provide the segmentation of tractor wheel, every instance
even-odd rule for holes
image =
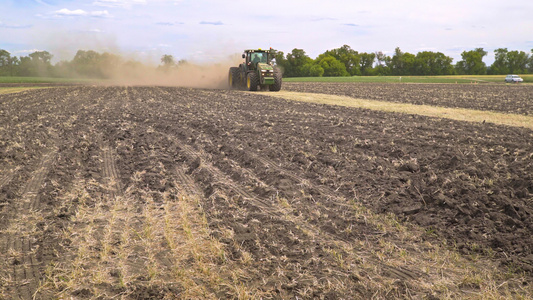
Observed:
[[[274,85],[273,83],[270,87],[270,91],[279,91],[281,90],[282,82],[282,74],[280,69],[276,67],[274,69]]]
[[[228,78],[228,84],[230,89],[237,89],[239,86],[239,68],[235,67],[231,67],[229,71]]]
[[[247,74],[246,86],[249,91],[257,91],[259,83],[259,79],[256,73],[252,72],[251,72]]]

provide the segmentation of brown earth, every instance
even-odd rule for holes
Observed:
[[[533,115],[533,85],[525,84],[521,85],[499,84],[413,84],[371,83],[301,83],[285,82],[284,90],[303,92],[310,92],[339,95],[365,99],[405,103],[430,105],[446,107],[474,109],[479,110],[487,110],[517,114]]]
[[[448,256],[443,262],[431,255],[443,250],[464,253],[468,264],[495,265],[498,272],[510,276],[494,279],[509,290],[495,292],[530,295],[533,266],[533,131],[525,129],[295,102],[276,99],[262,93],[252,94],[235,91],[155,87],[67,87],[0,95],[0,297],[22,299],[60,297],[108,299],[119,295],[130,299],[211,297],[222,298],[381,298],[464,297],[478,292],[481,299],[483,283],[458,274]],[[451,91],[450,87],[415,85],[420,100],[431,90]],[[399,90],[396,98],[391,89],[383,99],[410,99],[401,85],[391,85]],[[322,93],[345,93],[352,87],[323,85]],[[193,253],[185,240],[200,240],[202,246]],[[497,97],[486,96],[484,109],[492,109]],[[304,84],[288,84],[287,89],[311,91]],[[386,85],[369,85],[382,95]],[[510,284],[516,278],[521,278],[517,285]]]

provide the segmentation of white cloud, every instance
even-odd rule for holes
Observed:
[[[107,10],[99,11],[91,11],[89,12],[81,9],[71,10],[64,8],[53,12],[53,16],[60,17],[80,17],[84,16],[97,17],[106,17],[110,16],[109,12]]]
[[[93,11],[89,13],[90,16],[95,17],[109,17],[110,15],[108,11],[106,10],[102,11]]]
[[[83,10],[79,9],[75,10],[71,10],[64,8],[65,9],[61,9],[54,12],[55,15],[60,16],[82,16],[87,15],[87,12]]]
[[[13,52],[16,54],[21,54],[32,53],[41,51],[45,51],[46,50],[34,49],[28,49],[26,50],[21,50]]]

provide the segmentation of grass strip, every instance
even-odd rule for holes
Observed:
[[[504,81],[506,75],[443,75],[439,76],[358,76],[336,77],[298,77],[282,78],[286,82],[349,82],[372,83],[436,83],[459,84],[491,83],[506,84]],[[533,82],[533,74],[526,74],[524,75],[520,75],[524,82],[519,84],[527,84]]]
[[[412,104],[360,99],[343,96],[313,93],[306,93],[283,91],[273,94],[268,94],[271,96],[297,101],[322,104],[336,105],[340,106],[360,108],[390,112],[412,114],[463,121],[476,122],[484,122],[503,125],[533,129],[533,117],[523,115],[502,113],[490,111],[484,111],[468,109],[442,107],[426,105],[416,105]]]
[[[50,88],[48,87],[0,87],[0,96],[1,94],[5,94],[16,93],[21,92],[33,89],[37,89]]]

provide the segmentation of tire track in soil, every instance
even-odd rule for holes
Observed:
[[[181,187],[182,187],[184,195],[189,195],[194,197],[198,197],[202,198],[203,196],[201,192],[199,187],[197,186],[192,177],[186,174],[186,169],[183,168],[178,166],[174,169],[175,171],[177,184]]]
[[[238,205],[249,211],[248,205],[259,209],[259,213],[255,212],[255,218],[272,223],[279,223],[280,227],[274,227],[287,236],[293,236],[298,241],[305,244],[309,251],[318,251],[324,261],[331,260],[323,250],[315,249],[317,241],[311,242],[305,231],[316,233],[321,232],[318,228],[302,220],[296,223],[289,213],[281,208],[279,204],[256,195],[241,184],[236,182],[209,161],[209,155],[202,149],[197,150],[183,142],[179,142],[178,147],[188,159],[193,174],[203,169],[213,176],[210,182],[214,190],[209,191],[210,195],[204,195],[204,199],[213,199],[217,197],[228,199],[233,195],[240,196],[242,203]],[[268,267],[269,263],[275,264],[277,268],[292,268],[290,261],[269,262],[272,258],[266,258],[259,254],[255,254],[258,261],[265,261],[257,266],[257,270],[266,269],[268,273],[260,273],[261,278],[264,284],[272,285],[272,281],[279,283],[283,282],[279,274],[272,274]],[[266,250],[290,256],[294,255],[286,240],[280,239],[278,233],[273,235],[267,240],[259,240],[255,242],[263,245],[258,248],[270,249],[269,241],[275,244],[274,249]],[[305,266],[303,274],[298,274],[304,286],[306,282],[314,281],[322,283],[321,274],[323,270],[312,270],[312,266]],[[349,273],[344,270],[335,268],[335,270],[328,270],[329,274],[334,274],[335,280],[352,280]],[[326,237],[321,237],[323,246],[334,247],[337,240]],[[242,247],[247,242],[247,238],[242,239],[237,238],[236,242]],[[364,294],[362,287],[355,287],[352,289]],[[292,224],[293,229],[286,228],[282,224]],[[272,224],[263,224],[270,228]],[[233,216],[238,218],[238,212]],[[297,269],[303,268],[298,264]],[[305,256],[307,252],[299,254]],[[295,284],[287,282],[288,285]]]
[[[146,249],[137,246],[135,255],[121,255],[123,248],[128,247],[129,243],[134,243],[136,239],[131,239],[129,235],[133,232],[142,232],[142,217],[136,214],[143,210],[137,201],[131,201],[130,197],[126,197],[123,185],[120,178],[120,174],[116,162],[117,153],[108,145],[105,145],[101,151],[102,165],[103,183],[106,188],[106,193],[102,203],[109,208],[105,211],[106,217],[106,222],[101,224],[102,246],[106,254],[100,267],[104,269],[109,268],[108,264],[112,264],[114,269],[111,272],[114,280],[118,279],[123,281],[125,276],[138,277],[143,275],[143,272],[146,268],[145,263]],[[123,234],[128,236],[129,238],[124,238]],[[130,216],[135,215],[134,219]]]
[[[40,268],[40,263],[35,255],[38,248],[37,241],[35,236],[36,224],[42,217],[39,210],[40,206],[40,200],[39,193],[49,171],[54,163],[58,149],[52,149],[42,157],[36,170],[32,173],[30,178],[21,191],[20,201],[16,202],[11,206],[8,214],[8,218],[10,223],[5,231],[0,234],[0,241],[5,242],[1,249],[2,253],[0,257],[5,265],[0,272],[0,276],[6,279],[9,285],[7,292],[12,295],[16,294],[18,298],[25,299],[32,299],[39,286],[42,276]]]
[[[343,202],[344,199],[337,196],[336,193],[329,188],[325,186],[320,186],[312,183],[308,180],[298,175],[293,172],[288,170],[281,167],[276,163],[268,158],[252,152],[246,152],[246,154],[250,155],[252,158],[257,160],[267,167],[274,170],[282,175],[286,176],[294,180],[303,186],[316,190],[321,194],[325,196],[330,198],[336,205],[345,207],[349,207],[351,206]]]
[[[234,192],[241,196],[249,202],[271,215],[281,219],[288,220],[296,225],[295,220],[288,216],[287,211],[280,207],[274,208],[279,204],[253,195],[252,193],[244,189],[231,180],[228,175],[224,174],[215,166],[208,162],[208,155],[202,150],[195,150],[190,146],[182,143],[181,148],[191,159],[200,159],[199,165],[205,167],[210,173],[214,175],[215,180],[227,186]],[[258,161],[266,167],[274,170],[281,175],[288,177],[294,181],[299,185],[318,192],[319,194],[328,198],[328,203],[336,206],[343,210],[352,209],[351,205],[347,204],[345,199],[339,196],[327,186],[315,184],[308,180],[280,166],[276,163],[268,158],[259,154],[248,151],[243,155],[248,155],[250,158]],[[428,274],[420,270],[412,270],[405,267],[397,267],[386,264],[380,261],[372,255],[361,248],[359,255],[365,256],[365,260],[371,262],[380,268],[382,274],[402,280],[417,280],[421,278],[427,278]],[[305,230],[320,234],[326,243],[332,245],[338,242],[346,244],[351,244],[352,240],[322,229],[306,221],[298,220],[298,226]],[[239,163],[226,157],[241,169],[246,169],[250,174],[254,174],[254,172],[239,166]],[[330,209],[320,203],[316,203],[324,210],[329,211]],[[255,181],[261,180],[254,176]]]
[[[2,171],[5,173],[0,177],[0,189],[1,189],[9,183],[13,179],[15,175],[18,170],[18,168],[13,169],[15,170],[6,170]]]
[[[279,166],[278,164],[266,157],[252,152],[246,152],[245,155],[249,155],[252,158],[264,164],[265,167],[270,168],[276,171],[281,175],[286,176],[296,181],[299,185],[304,186],[312,190],[316,190],[322,195],[327,197],[329,203],[339,207],[341,209],[352,209],[351,205],[345,203],[345,199],[336,195],[336,193],[327,186],[320,186],[298,175],[291,171]],[[428,275],[421,271],[417,270],[411,270],[407,268],[390,266],[371,257],[365,257],[365,260],[370,261],[375,265],[382,269],[382,273],[388,276],[403,280],[416,280],[422,277],[427,277]],[[324,230],[320,230],[314,225],[307,223],[305,229],[317,231],[326,236],[326,241],[329,243],[334,243],[340,241],[350,244],[348,243],[354,242],[348,238],[343,237]],[[329,209],[321,205],[320,209]],[[368,256],[368,252],[364,254]]]
[[[208,162],[208,154],[201,150],[195,150],[191,146],[182,143],[179,146],[186,155],[193,160],[200,160],[199,166],[204,168],[214,176],[216,182],[227,185],[234,192],[241,196],[252,204],[275,217],[292,223],[307,231],[314,232],[321,235],[324,243],[332,246],[338,243],[347,244],[353,242],[348,239],[320,229],[320,228],[304,220],[298,220],[298,224],[288,215],[287,211],[279,207],[275,208],[278,204],[259,197],[239,186],[215,166]],[[284,175],[311,189],[315,189],[321,194],[329,198],[329,202],[346,209],[351,209],[350,205],[343,202],[344,199],[335,195],[334,191],[325,186],[320,186],[316,185],[296,174],[279,166],[273,161],[256,153],[246,152],[246,153],[266,166],[275,170],[280,174]],[[428,278],[429,275],[420,270],[414,270],[403,267],[392,266],[384,263],[375,258],[364,250],[360,249],[359,255],[364,256],[364,260],[373,264],[382,270],[380,274],[402,280],[418,280],[422,278]],[[233,161],[238,167],[238,162]]]
[[[320,186],[312,183],[308,180],[301,177],[292,172],[281,167],[271,160],[263,156],[250,152],[246,152],[247,154],[261,162],[267,167],[274,169],[281,174],[289,177],[297,181],[302,185],[307,187],[310,189],[314,189],[324,196],[328,197],[330,201],[329,202],[341,207],[341,209],[351,209],[350,205],[343,203],[345,199],[336,195],[328,186]],[[422,277],[427,277],[428,275],[421,271],[417,270],[411,270],[404,267],[396,267],[385,264],[373,258],[365,258],[368,260],[372,261],[375,265],[381,267],[383,273],[401,280],[416,280]],[[340,240],[348,243],[352,242],[345,238],[337,236],[331,233],[323,231],[322,233],[329,236],[331,240]]]
[[[123,192],[123,188],[119,177],[115,161],[113,152],[109,146],[105,146],[102,150],[101,156],[103,161],[102,165],[104,180],[108,181],[108,188],[109,186],[108,193],[109,193],[108,198],[112,199],[118,196],[121,196]]]
[[[333,233],[323,230],[315,225],[303,220],[296,220],[289,215],[287,210],[280,207],[278,203],[254,195],[249,191],[236,184],[229,176],[223,173],[220,169],[209,162],[209,156],[202,150],[195,150],[189,145],[183,143],[179,146],[183,152],[193,160],[199,159],[199,162],[192,163],[203,167],[214,176],[215,181],[227,186],[235,193],[241,196],[250,203],[265,212],[281,220],[288,221],[296,225],[305,230],[316,233],[323,239],[323,243],[330,245],[338,243],[349,244],[354,241]],[[343,210],[351,209],[351,205],[347,204],[344,198],[340,197],[332,190],[326,186],[319,186],[300,176],[291,171],[284,169],[271,160],[261,155],[246,151],[245,155],[249,155],[253,159],[258,161],[265,166],[274,170],[280,174],[290,178],[300,185],[316,191],[320,194],[328,198],[328,203],[333,204]],[[417,280],[421,278],[427,278],[429,275],[420,270],[411,270],[406,267],[398,267],[392,266],[380,261],[367,251],[360,249],[357,255],[372,263],[380,268],[383,275],[403,280]],[[225,159],[231,160],[239,168],[243,169],[237,162],[226,157]],[[330,210],[326,207],[321,205],[320,209]],[[254,172],[245,168],[249,173],[254,174]],[[254,181],[261,180],[255,176]],[[196,135],[201,135],[197,131]],[[195,131],[193,128],[188,129]]]
[[[259,208],[263,211],[278,217],[280,217],[284,214],[278,210],[272,208],[272,202],[252,194],[250,191],[240,186],[208,161],[207,156],[203,151],[197,150],[186,144],[183,143],[178,146],[182,149],[183,153],[193,160],[199,160],[199,167],[204,167],[208,172],[212,174],[215,180],[214,184],[219,183],[228,187],[232,191]]]
[[[135,183],[126,189],[121,182],[120,175],[116,160],[118,154],[106,144],[101,150],[103,180],[106,191],[103,201],[108,208],[105,212],[106,220],[98,230],[101,234],[102,240],[101,244],[105,254],[101,264],[98,268],[110,275],[108,282],[114,287],[112,293],[117,293],[117,288],[120,295],[131,295],[135,298],[139,292],[142,298],[143,291],[149,291],[152,278],[158,274],[164,274],[163,270],[167,271],[171,264],[167,252],[155,250],[160,246],[156,244],[156,231],[161,228],[153,228],[154,222],[159,222],[162,217],[160,204],[155,202],[140,189]],[[192,191],[197,190],[184,173],[181,177],[185,189]],[[140,181],[144,170],[132,176]],[[143,282],[148,280],[148,283],[141,283],[137,280]]]
[[[18,168],[13,169],[5,170],[3,175],[0,176],[0,191],[13,180],[14,177],[18,170]],[[3,210],[4,206],[8,206],[10,202],[3,202],[1,203],[0,204],[0,212]],[[0,242],[0,251],[4,251],[3,247],[2,246],[2,242]],[[5,220],[1,220],[0,224],[4,224],[2,223],[6,221]]]

